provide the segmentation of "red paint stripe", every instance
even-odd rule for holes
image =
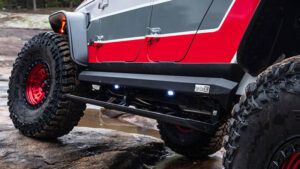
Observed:
[[[155,61],[179,61],[183,59],[186,54],[189,47],[195,35],[193,34],[188,34],[190,35],[173,36],[160,38],[158,42],[148,45],[148,56],[150,60]]]
[[[89,62],[92,63],[111,61],[151,62],[156,61],[167,61],[171,59],[180,63],[230,63],[234,56],[238,48],[240,42],[243,36],[259,2],[259,0],[236,0],[236,1],[219,31],[208,33],[201,33],[197,34],[187,55],[183,58],[178,57],[172,58],[172,56],[184,56],[190,43],[178,43],[184,41],[189,42],[194,35],[184,35],[165,37],[161,37],[159,41],[150,45],[142,42],[145,40],[135,40],[118,42],[106,43],[101,47],[97,48],[97,43],[93,46],[89,46]],[[178,49],[176,50],[162,50],[158,47],[161,44],[167,45],[166,49]],[[151,57],[149,60],[149,53]]]
[[[230,63],[234,56],[237,50],[243,36],[258,4],[260,0],[237,0],[228,15],[222,26],[219,31],[211,33],[205,33],[197,34],[195,39],[186,57],[180,62],[185,63]]]
[[[108,61],[112,62],[117,61],[135,61],[139,53],[139,51],[141,47],[144,40],[142,39],[140,40],[135,40],[118,42],[108,43],[104,43],[102,44],[96,43],[92,46],[89,46],[89,62],[91,63],[104,62],[108,62]]]

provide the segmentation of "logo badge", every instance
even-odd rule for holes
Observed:
[[[203,93],[208,94],[210,93],[210,86],[208,85],[202,85],[196,84],[195,87],[195,92],[199,93]]]

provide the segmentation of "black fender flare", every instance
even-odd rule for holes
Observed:
[[[237,53],[237,61],[242,67],[245,71],[253,76],[257,76],[259,74],[268,67],[273,64],[282,59],[287,58],[293,56],[292,53],[291,47],[296,39],[296,37],[293,33],[295,25],[294,20],[287,20],[295,17],[292,12],[297,10],[296,7],[300,5],[300,2],[295,1],[275,0],[260,0],[257,8],[240,43]],[[294,38],[290,40],[283,39],[283,37],[288,37],[286,36]],[[289,52],[287,55],[282,55],[282,53],[286,53]]]
[[[260,0],[260,1],[244,35],[237,52],[237,59],[238,63],[242,66],[244,70],[253,76],[256,76],[264,70],[275,62],[279,56],[274,56],[274,47],[279,40],[279,36],[283,26],[283,13],[286,8],[286,1],[282,0]]]

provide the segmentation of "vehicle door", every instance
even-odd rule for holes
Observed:
[[[147,36],[146,40],[148,44],[148,56],[150,60],[155,61],[178,61],[182,60],[185,56],[190,46],[199,26],[210,6],[213,0],[153,0],[153,8],[150,26],[148,29]]]
[[[95,19],[97,19],[100,21],[99,35],[97,35],[97,41],[98,45],[97,54],[97,61],[100,62],[125,61],[134,61],[138,55],[142,45],[145,40],[146,28],[149,27],[151,12],[152,5],[150,0],[101,0],[99,7],[101,15]]]

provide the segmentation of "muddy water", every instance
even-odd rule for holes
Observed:
[[[92,108],[88,108],[85,112],[85,114],[79,123],[79,126],[85,127],[100,128],[112,129],[129,133],[134,133],[152,136],[158,138],[160,138],[158,131],[152,129],[148,129],[136,126],[120,120],[118,119],[110,118],[101,114],[100,107],[98,108],[93,106]]]
[[[217,154],[214,155],[203,160],[195,160],[193,161],[186,158],[180,155],[176,154],[171,154],[164,160],[158,163],[154,168],[155,169],[222,169],[222,158]]]
[[[85,112],[84,116],[79,123],[79,126],[85,127],[100,128],[114,129],[115,130],[131,133],[135,133],[140,134],[152,136],[160,139],[159,133],[157,130],[142,128],[128,123],[121,120],[107,117],[101,114],[100,107],[88,106],[88,108]],[[168,149],[169,155],[164,159],[156,164],[157,165],[149,168],[156,169],[222,169],[222,152],[219,152],[203,160],[190,160],[180,155],[175,153]]]

